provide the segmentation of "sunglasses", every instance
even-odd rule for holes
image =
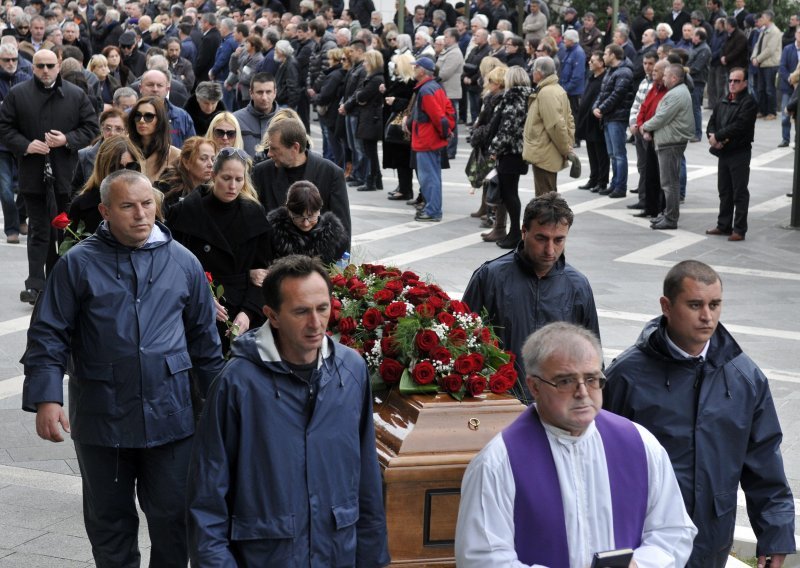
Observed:
[[[742,81],[744,80],[736,79],[729,79],[728,83],[732,83],[736,84],[744,82]]]
[[[0,58],[0,62],[1,61],[5,63],[13,62],[17,62],[19,58],[15,57],[11,57],[9,58]]]
[[[125,169],[127,170],[140,172],[141,171],[141,167],[139,163],[135,161],[132,161],[125,164],[120,164],[120,169]]]
[[[235,138],[236,134],[236,130],[226,130],[218,128],[214,128],[213,131],[213,136],[221,139],[226,138],[231,139]]]
[[[154,121],[157,114],[148,112],[143,113],[138,111],[134,113],[134,122],[141,122],[150,123]]]
[[[57,63],[36,63],[35,66],[37,69],[42,70],[46,68],[51,70],[55,68],[57,65]]]
[[[215,163],[216,162],[222,159],[226,159],[233,156],[237,157],[246,164],[249,163],[250,157],[244,150],[238,148],[230,147],[226,147],[219,151],[215,159]]]

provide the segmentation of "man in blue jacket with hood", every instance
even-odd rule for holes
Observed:
[[[318,259],[293,254],[274,263],[263,283],[268,323],[239,337],[233,346],[231,358],[213,385],[200,422],[192,460],[189,491],[189,532],[192,567],[325,568],[336,566],[375,568],[389,564],[381,478],[377,460],[369,376],[364,359],[354,350],[335,342],[325,334],[331,310],[331,284],[325,268]]]
[[[744,490],[750,522],[757,538],[758,567],[765,566],[767,557],[771,557],[771,568],[782,567],[786,554],[795,553],[794,524],[795,514],[793,497],[785,475],[780,449],[782,434],[766,377],[719,322],[722,302],[722,284],[718,274],[709,265],[688,259],[676,265],[667,274],[660,303],[663,315],[647,324],[636,344],[621,354],[606,371],[607,385],[602,406],[647,428],[662,444],[670,456],[687,510],[699,530],[687,568],[724,568],[731,548],[735,525],[738,485]]]
[[[63,442],[62,430],[71,433],[82,477],[84,521],[96,564],[100,568],[139,567],[137,496],[148,521],[152,566],[185,568],[188,557],[184,509],[189,461],[195,424],[189,374],[192,369],[202,396],[223,364],[212,295],[198,259],[173,239],[165,226],[155,222],[156,196],[149,179],[139,172],[120,170],[105,178],[100,186],[102,223],[95,234],[75,246],[56,263],[35,310],[24,357],[23,410],[36,412],[36,430],[41,439]],[[69,375],[69,419],[63,409],[63,381],[65,370]]]

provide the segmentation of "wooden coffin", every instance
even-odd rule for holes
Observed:
[[[513,397],[488,394],[458,402],[446,394],[405,396],[394,391],[376,396],[374,414],[378,456],[382,468],[391,565],[416,568],[454,566],[454,539],[462,476],[471,458],[526,408]]]

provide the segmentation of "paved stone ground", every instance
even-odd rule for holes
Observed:
[[[750,229],[745,242],[733,243],[703,235],[716,221],[716,162],[703,143],[689,145],[687,156],[689,167],[688,196],[681,212],[680,231],[655,232],[624,207],[635,199],[612,200],[575,189],[583,181],[560,175],[561,189],[577,215],[566,249],[568,260],[590,277],[599,309],[603,342],[608,360],[635,340],[644,322],[657,314],[661,282],[668,268],[681,259],[696,258],[712,264],[722,273],[725,287],[725,305],[722,319],[745,349],[768,374],[784,432],[783,452],[787,474],[796,496],[800,487],[800,366],[798,362],[800,301],[800,232],[787,229],[791,201],[784,194],[791,189],[793,165],[792,149],[775,149],[780,139],[779,122],[758,122],[751,174]],[[80,479],[72,445],[40,441],[35,434],[33,415],[20,411],[23,367],[18,363],[24,347],[30,307],[17,301],[27,270],[24,246],[1,243],[0,248],[0,503],[0,567],[74,567],[92,565],[91,552],[82,524]],[[437,224],[415,223],[412,208],[385,199],[385,192],[350,194],[354,232],[353,260],[392,262],[431,276],[452,294],[461,295],[474,268],[503,252],[494,245],[481,242],[478,223],[468,215],[479,205],[479,195],[470,195],[463,171],[468,153],[463,134],[458,157],[444,176],[444,221]],[[740,502],[737,537],[747,538],[749,526]],[[533,197],[531,174],[520,183],[523,204]],[[628,145],[632,188],[636,180],[634,148]],[[146,563],[149,545],[144,527],[141,533],[142,553]],[[383,181],[388,190],[397,183],[388,170]],[[589,174],[584,149],[577,151],[584,159],[584,172]],[[319,147],[319,133],[313,130]]]

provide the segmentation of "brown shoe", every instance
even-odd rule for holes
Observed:
[[[486,242],[494,242],[499,241],[505,238],[507,234],[504,228],[496,228],[481,238]]]
[[[345,171],[344,172],[345,178],[350,177],[350,176],[352,172],[352,162],[347,162],[345,167]]]
[[[727,240],[731,242],[736,242],[743,241],[745,240],[745,236],[738,233],[732,233],[728,238]]]
[[[7,235],[7,243],[10,244],[19,244],[20,242],[19,235],[17,234]]]
[[[722,236],[730,235],[732,233],[723,231],[716,227],[715,228],[709,229],[705,231],[705,234],[709,235]]]
[[[763,119],[769,121],[774,120],[776,119],[776,115],[774,114],[769,114]]]

